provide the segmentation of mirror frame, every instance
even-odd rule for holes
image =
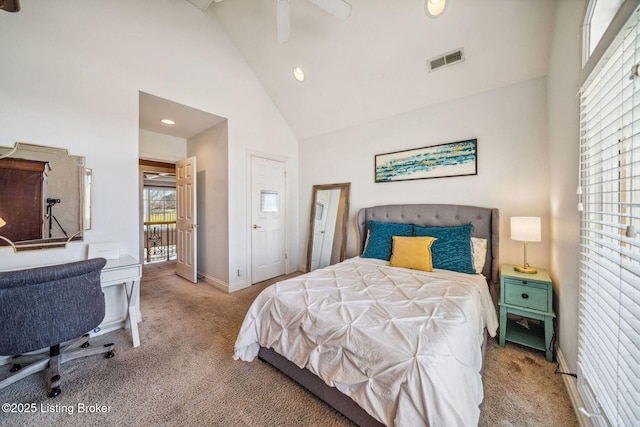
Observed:
[[[34,240],[27,240],[26,243],[14,242],[2,235],[2,231],[0,228],[0,239],[6,242],[8,246],[0,246],[0,250],[6,247],[11,247],[14,252],[33,250],[56,248],[65,248],[70,241],[84,241],[84,232],[91,226],[90,217],[91,212],[86,213],[86,202],[91,203],[91,186],[86,184],[91,182],[92,170],[85,167],[85,156],[70,155],[67,149],[40,145],[23,142],[16,142],[13,147],[8,147],[2,146],[0,149],[7,149],[5,153],[0,153],[0,159],[11,157],[17,150],[30,151],[48,154],[55,156],[66,156],[78,166],[78,171],[82,176],[79,175],[80,194],[79,205],[80,212],[79,219],[79,230],[71,235],[67,238],[46,238]],[[89,217],[89,227],[85,223]]]
[[[349,215],[350,193],[350,183],[337,183],[335,184],[331,184],[313,185],[311,204],[309,232],[307,250],[306,271],[310,273],[311,269],[313,242],[317,195],[318,191],[339,189],[345,193],[345,207],[342,219],[342,241],[340,247],[340,262],[344,260],[346,256],[347,236],[347,227]]]

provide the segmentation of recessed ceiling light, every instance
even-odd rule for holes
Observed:
[[[293,75],[296,80],[300,82],[303,82],[305,79],[305,75],[303,70],[299,66],[295,66],[293,69]]]
[[[446,0],[425,0],[425,5],[424,9],[427,16],[434,18],[440,15],[444,10],[446,6]]]
[[[164,124],[169,125],[175,125],[175,121],[174,121],[170,119],[163,119],[160,121]]]

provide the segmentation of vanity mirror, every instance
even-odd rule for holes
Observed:
[[[347,227],[349,212],[349,203],[350,183],[315,185],[313,187],[310,222],[306,270],[310,271],[343,261],[346,254]]]
[[[90,204],[91,170],[85,168],[85,157],[71,155],[64,149],[17,142],[14,147],[0,147],[0,246],[10,246],[16,251],[63,247],[70,241],[83,240],[83,232],[90,223]]]

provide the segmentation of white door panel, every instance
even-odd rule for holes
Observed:
[[[252,284],[284,274],[286,270],[285,247],[285,176],[286,164],[279,161],[253,156],[251,162],[252,201],[251,206],[252,217],[251,232]]]
[[[197,281],[197,250],[196,185],[196,157],[191,157],[181,161],[176,164],[176,183],[177,215],[176,228],[177,238],[176,246],[177,254],[176,273],[182,277],[196,284]]]

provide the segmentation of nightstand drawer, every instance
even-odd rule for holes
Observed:
[[[521,281],[506,279],[504,279],[506,286],[501,289],[505,292],[504,299],[505,303],[518,306],[546,312],[547,310],[547,294],[548,296],[547,286],[541,286],[537,284],[525,284]]]

